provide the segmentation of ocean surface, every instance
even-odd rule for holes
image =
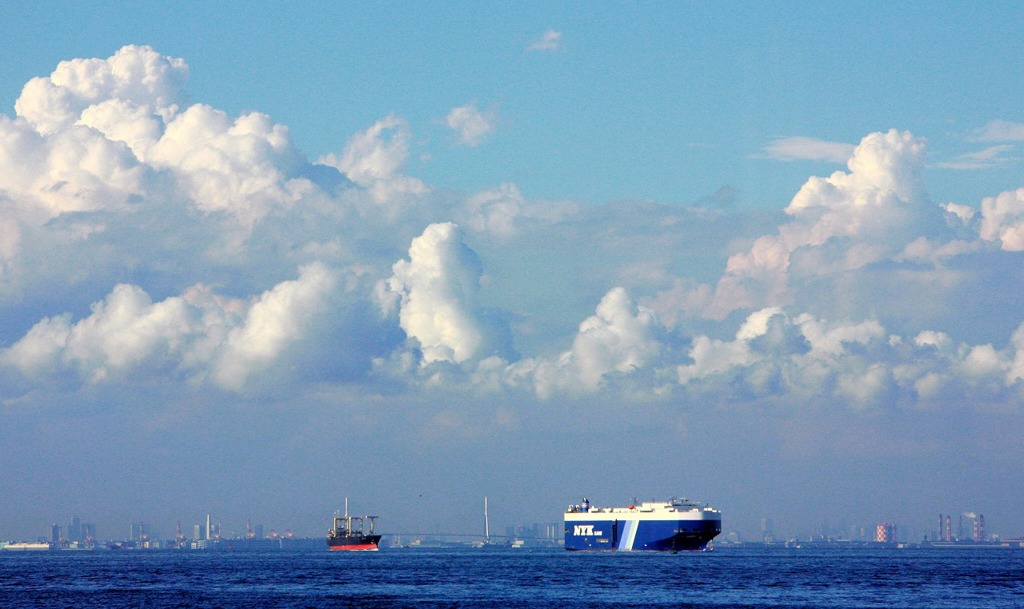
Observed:
[[[745,608],[790,607],[841,608],[1024,608],[1024,549],[806,549],[721,548],[705,553],[572,553],[559,550],[493,549],[394,549],[371,553],[337,553],[307,551],[245,552],[156,551],[84,552],[0,552],[0,608],[149,608],[492,607],[557,607],[561,608],[688,607]]]

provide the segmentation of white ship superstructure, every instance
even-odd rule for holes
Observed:
[[[625,507],[595,507],[585,498],[581,504],[570,506],[564,514],[565,532],[565,546],[567,550],[668,551],[705,550],[708,542],[721,532],[721,512],[704,504],[699,504],[682,499],[674,498],[668,501],[634,502]]]

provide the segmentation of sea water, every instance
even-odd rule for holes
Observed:
[[[732,548],[700,553],[576,553],[559,550],[495,549],[396,549],[357,553],[315,551],[238,552],[166,551],[120,551],[0,552],[0,608],[251,608],[389,607],[707,607],[730,608],[804,607],[829,608],[995,608],[1024,607],[1024,550],[996,548],[953,549],[785,548]]]

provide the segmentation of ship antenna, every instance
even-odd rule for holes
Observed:
[[[347,518],[349,514],[348,513],[348,497],[346,497],[345,500],[345,517]]]

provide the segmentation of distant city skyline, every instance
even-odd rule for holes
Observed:
[[[486,495],[492,523],[549,522],[584,495],[600,503],[683,496],[721,508],[726,529],[756,540],[764,517],[781,533],[813,534],[822,521],[934,529],[937,514],[984,513],[988,531],[1024,534],[1024,158],[1023,17],[1017,4],[806,3],[777,5],[658,2],[641,7],[555,2],[542,7],[304,2],[250,6],[189,1],[165,6],[7,3],[0,12],[0,415],[0,539],[36,537],[76,513],[105,536],[145,522],[162,534],[215,513],[234,531],[247,518],[315,535],[347,498],[392,530],[478,531]]]
[[[758,534],[748,531],[740,532],[725,521],[720,542],[767,542],[848,540],[857,541],[879,541],[876,536],[878,527],[890,527],[893,541],[915,543],[923,541],[983,541],[1003,539],[1024,539],[1024,532],[1004,532],[990,530],[982,513],[962,512],[957,514],[939,513],[938,517],[941,524],[930,529],[920,520],[912,522],[890,522],[878,519],[849,524],[843,520],[832,521],[825,517],[817,526],[798,530],[776,530],[773,518],[762,518]],[[318,538],[322,535],[315,525],[299,523],[284,527],[267,527],[249,517],[243,519],[241,526],[226,524],[221,518],[208,515],[206,520],[185,525],[179,520],[174,523],[174,534],[168,534],[165,523],[154,524],[143,520],[133,521],[124,526],[129,532],[126,537],[116,534],[97,536],[95,524],[83,522],[79,516],[72,517],[66,526],[56,523],[49,525],[49,534],[6,539],[0,537],[0,541],[41,541],[101,544],[114,541],[154,541],[160,548],[176,538],[191,540],[217,539],[272,538],[289,537]],[[530,537],[560,539],[562,534],[562,522],[518,521],[512,524],[499,524],[492,527],[494,538]],[[449,530],[425,528],[380,529],[388,538],[429,535],[485,538],[485,531],[482,520],[479,529]],[[557,529],[552,537],[551,526]],[[227,521],[233,523],[236,517]]]

